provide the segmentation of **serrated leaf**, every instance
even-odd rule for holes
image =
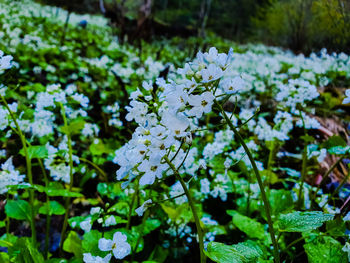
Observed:
[[[13,218],[19,220],[27,220],[29,221],[31,217],[30,214],[30,206],[28,202],[24,200],[8,200],[5,206],[5,211],[8,217]]]
[[[306,240],[306,244],[303,244],[310,263],[345,263],[349,261],[346,254],[342,249],[343,246],[336,240],[331,237],[327,236],[318,236]]]
[[[319,227],[325,222],[333,219],[334,215],[324,213],[319,211],[305,212],[296,211],[288,214],[281,214],[278,223],[280,231],[289,232],[301,232],[310,231],[315,229]]]
[[[259,258],[263,257],[263,252],[253,241],[248,241],[243,243],[239,243],[235,245],[231,245],[231,246],[216,242],[210,242],[207,247],[205,254],[212,260],[218,263],[242,263],[257,262]]]
[[[65,209],[61,204],[56,201],[50,201],[49,204],[50,202],[49,206],[47,203],[42,204],[44,205],[39,208],[39,213],[41,214],[48,215],[46,214],[53,215],[62,215],[65,213]]]
[[[266,237],[265,231],[263,225],[255,220],[243,215],[242,215],[236,211],[232,210],[227,210],[227,213],[232,216],[232,221],[235,226],[241,231],[245,233],[248,237],[252,238],[265,239]]]

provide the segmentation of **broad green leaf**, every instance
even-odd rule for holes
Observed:
[[[13,218],[19,220],[27,220],[29,221],[31,217],[30,214],[31,209],[29,204],[27,201],[23,200],[8,200],[5,206],[5,211],[7,215],[11,218]]]
[[[92,155],[94,155],[98,156],[107,153],[105,154],[111,153],[111,149],[105,144],[101,141],[103,140],[98,140],[98,141],[96,144],[95,142],[90,145],[89,149]]]
[[[11,259],[15,261],[12,262],[29,263],[44,263],[44,259],[42,255],[33,245],[30,239],[28,238],[24,238],[22,237],[17,240],[15,244],[8,249],[8,253]]]
[[[102,233],[96,230],[91,230],[91,231],[84,234],[82,244],[82,248],[85,253],[92,253],[93,255],[97,255],[104,256],[105,254],[101,251],[98,248],[98,242],[102,237]]]
[[[148,260],[154,261],[158,263],[163,263],[166,259],[169,253],[169,250],[162,247],[163,246],[157,245],[156,246],[149,257]]]
[[[333,219],[334,215],[324,213],[319,211],[305,212],[296,211],[288,214],[281,214],[278,223],[280,231],[289,232],[303,232],[313,230],[321,226],[325,222]]]
[[[46,147],[44,146],[38,145],[34,145],[36,146],[31,146],[27,147],[27,150],[29,158],[32,159],[36,158],[37,159],[42,159],[47,157],[48,155],[48,151]],[[24,156],[25,156],[25,153],[23,148],[22,148],[19,153]]]
[[[72,135],[74,134],[78,134],[84,127],[86,122],[84,120],[80,119],[76,120],[75,120],[70,123],[69,124],[67,127],[63,126],[60,127],[60,131],[63,133]]]
[[[0,246],[5,247],[9,247],[14,245],[18,239],[18,237],[14,235],[10,234],[5,234],[0,237],[1,244]]]
[[[264,229],[263,225],[255,220],[243,215],[242,215],[236,211],[232,210],[228,210],[227,213],[232,216],[232,221],[233,223],[238,229],[247,234],[248,237],[252,238],[265,239],[267,236]]]
[[[8,253],[2,252],[0,252],[0,262],[10,262],[9,256]]]
[[[141,231],[143,235],[146,235],[150,233],[154,230],[158,228],[161,224],[161,222],[159,220],[155,219],[147,219],[147,220],[144,226],[142,226],[142,224],[135,227],[134,227],[136,231],[140,232],[141,234]]]
[[[39,213],[47,215],[47,214],[52,215],[62,215],[65,213],[65,209],[61,204],[56,201],[50,201],[50,204],[44,203],[39,209]]]
[[[331,221],[326,222],[326,227],[328,234],[334,237],[339,236],[343,236],[345,235],[346,227],[345,221],[340,217],[337,217],[337,218]]]
[[[290,191],[281,189],[282,190],[279,190],[271,189],[269,195],[269,200],[271,208],[271,211],[272,215],[277,215],[281,213],[282,212],[289,210],[293,207],[293,199],[292,194]],[[265,210],[261,205],[261,211],[265,216]]]
[[[327,236],[316,236],[318,237],[313,237],[306,240],[306,244],[303,244],[310,263],[344,263],[348,262],[347,254],[342,250],[342,245],[336,240],[331,237]]]
[[[328,149],[330,149],[334,147],[339,146],[346,147],[347,145],[347,144],[342,137],[341,137],[337,135],[333,135],[335,136],[331,136],[327,141],[323,143],[323,146]]]
[[[73,253],[76,257],[82,257],[82,241],[78,236],[76,232],[72,231],[71,230],[68,234],[68,235],[63,244],[63,250],[67,252]]]
[[[218,263],[242,263],[257,262],[259,258],[263,257],[263,252],[260,247],[251,241],[247,241],[243,243],[239,243],[235,245],[231,245],[231,246],[216,242],[210,242],[207,247],[205,254],[212,260]]]

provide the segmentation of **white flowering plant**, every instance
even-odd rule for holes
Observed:
[[[238,45],[215,37],[205,40],[212,48],[194,53],[202,39],[192,38],[183,45],[179,39],[140,44],[142,48],[118,43],[104,18],[93,16],[88,18],[73,13],[65,30],[66,11],[35,3],[30,0],[18,1],[0,0],[1,43],[0,54],[0,211],[0,262],[170,262],[280,262],[284,261],[347,262],[349,254],[349,150],[347,134],[349,91],[344,89],[333,90],[340,83],[347,88],[350,84],[350,57],[345,54],[328,54],[326,50],[309,56],[295,55],[288,51],[261,45]],[[88,19],[88,28],[77,27],[78,19]],[[63,44],[55,32],[65,32]]]

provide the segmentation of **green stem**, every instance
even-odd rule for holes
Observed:
[[[138,194],[138,189],[139,183],[138,185],[138,180],[134,181],[136,182],[136,188],[133,194],[131,203],[129,207],[129,212],[128,216],[127,221],[126,229],[130,229],[131,224],[131,220],[133,209],[135,204],[136,198]]]
[[[302,166],[300,182],[299,189],[298,199],[297,204],[297,208],[298,210],[301,209],[304,198],[303,197],[303,187],[306,175],[307,163],[307,148],[308,144],[305,138],[304,143],[304,148],[302,158]],[[307,136],[304,119],[302,114],[301,110],[299,110],[301,121],[302,119],[303,128],[304,132],[304,136]]]
[[[164,156],[165,161],[166,161],[174,173],[176,177],[180,182],[185,193],[187,197],[189,205],[190,205],[195,222],[196,227],[199,241],[200,257],[200,261],[201,263],[205,263],[206,261],[206,256],[204,253],[204,236],[203,231],[200,224],[200,220],[196,210],[194,201],[185,182],[180,175],[173,163],[171,163],[167,156]]]
[[[300,183],[299,188],[298,200],[297,205],[297,209],[301,209],[303,201],[304,200],[303,197],[302,192],[303,194],[303,187],[306,175],[307,161],[307,144],[305,141],[304,152],[303,150],[302,161],[302,166]]]
[[[273,245],[274,251],[274,259],[276,263],[280,263],[279,251],[278,244],[275,237],[275,233],[271,216],[271,210],[270,205],[265,192],[263,183],[259,171],[257,167],[254,159],[250,151],[240,134],[233,125],[223,108],[218,102],[218,101],[214,99],[214,101],[215,105],[219,108],[223,116],[230,128],[234,133],[240,143],[243,147],[248,157],[253,168],[253,170],[258,182],[262,198],[267,219],[267,222],[269,226],[269,231]]]
[[[271,180],[271,176],[272,168],[274,161],[275,153],[275,149],[276,145],[275,144],[275,140],[271,142],[271,147],[268,158],[267,169],[267,181],[268,191],[270,190]]]
[[[45,259],[48,259],[49,243],[50,231],[51,215],[48,213],[46,217],[46,221],[45,238],[45,242],[44,255]],[[47,175],[43,164],[41,160],[42,159],[38,159],[39,165],[42,171],[44,177],[45,187],[48,188],[49,186],[49,180]],[[49,195],[46,195],[46,201],[48,209],[47,211],[50,211],[50,199]]]
[[[132,253],[130,262],[134,262],[134,257],[137,252],[137,249],[143,235],[143,231],[142,231],[144,228],[146,222],[149,215],[149,210],[146,210],[142,220],[141,227],[141,233],[139,233],[139,235],[135,244],[135,246],[136,247],[132,248]]]
[[[27,145],[25,137],[21,130],[19,125],[13,113],[9,107],[6,100],[5,99],[1,94],[0,96],[13,121],[15,125],[22,144],[25,156],[27,172],[28,180],[30,185],[33,185],[32,168],[31,160],[28,153]],[[32,235],[32,241],[34,246],[36,246],[36,234],[35,221],[34,200],[34,191],[33,189],[29,189],[29,200],[31,208],[31,218],[30,223]]]
[[[6,215],[5,221],[6,223],[6,234],[7,240],[9,239],[10,225],[10,218]],[[7,191],[6,196],[6,201],[10,200],[9,199],[9,195]]]
[[[108,182],[108,177],[106,173],[97,165],[91,161],[85,158],[79,157],[80,160],[91,165],[95,169],[103,176],[106,182]]]
[[[65,110],[63,105],[61,104],[60,103],[61,108],[61,112],[63,117],[64,125],[67,137],[68,142],[69,158],[69,165],[70,169],[69,174],[70,178],[69,187],[69,191],[71,191],[73,187],[73,163],[72,154],[73,156],[72,146],[71,135],[68,127],[68,123]],[[65,238],[65,234],[68,224],[69,207],[71,198],[67,196],[65,203],[65,214],[61,233],[60,246],[60,254],[62,254],[63,244]]]

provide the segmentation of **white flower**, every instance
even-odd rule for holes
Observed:
[[[215,65],[216,64],[211,64],[206,68],[201,70],[201,72],[200,72],[204,83],[210,82],[218,79],[222,77],[223,76],[223,72],[221,68],[220,67]]]
[[[83,256],[83,261],[86,263],[104,263],[109,262],[112,256],[112,254],[109,254],[103,258],[98,256],[92,256],[91,253],[84,253]]]
[[[131,253],[131,247],[127,241],[127,236],[124,234],[120,232],[116,232],[113,237],[113,240],[102,238],[99,241],[98,246],[101,251],[112,251],[115,258],[118,259],[122,259]]]
[[[234,78],[227,78],[223,79],[220,83],[220,87],[223,89],[226,94],[233,94],[238,92],[244,89],[245,85],[245,83],[243,79],[241,77],[237,76]]]
[[[109,227],[107,226],[112,226],[117,224],[115,217],[112,215],[108,216],[107,216],[104,223],[104,226]]]
[[[80,228],[86,233],[86,232],[90,232],[92,226],[91,217],[86,218],[84,221],[83,220],[80,224]]]
[[[2,172],[1,170],[0,173],[0,194],[4,194],[8,191],[7,186],[12,185],[17,185],[22,183],[24,178],[25,178],[25,175],[20,175],[13,165],[12,161],[12,157],[10,157],[6,162],[1,165]]]
[[[212,108],[213,102],[215,98],[212,93],[207,91],[199,95],[190,95],[188,101],[191,106],[194,106],[188,112],[189,116],[195,116],[199,119],[203,114],[204,113],[208,113],[210,112]]]
[[[168,111],[162,115],[162,122],[167,128],[173,132],[176,137],[185,137],[188,133],[184,131],[189,127],[190,123],[187,117],[180,113],[176,114]]]
[[[134,211],[139,215],[137,216],[142,216],[145,211],[146,211],[148,204],[150,204],[153,202],[151,201],[153,200],[149,199],[147,200],[139,207]]]
[[[61,180],[67,183],[71,182],[70,181],[70,167],[64,164],[65,163],[61,163],[57,165],[53,165],[49,167],[50,173],[54,180],[56,181]]]
[[[160,163],[162,156],[158,155],[154,155],[147,159],[143,160],[141,164],[137,167],[140,172],[144,172],[144,175],[141,177],[139,182],[141,186],[151,184],[155,183],[154,182],[156,177],[161,178],[162,177],[162,173],[168,168],[168,164],[162,164]]]
[[[9,55],[5,56],[2,55],[4,54],[1,50],[0,52],[0,70],[8,69],[12,67],[11,61],[13,58],[13,57]]]
[[[92,207],[90,210],[90,214],[92,215],[96,214],[100,214],[102,211],[103,210],[99,207]]]
[[[346,98],[343,100],[342,104],[346,104],[350,103],[350,89],[349,89],[345,91]]]

